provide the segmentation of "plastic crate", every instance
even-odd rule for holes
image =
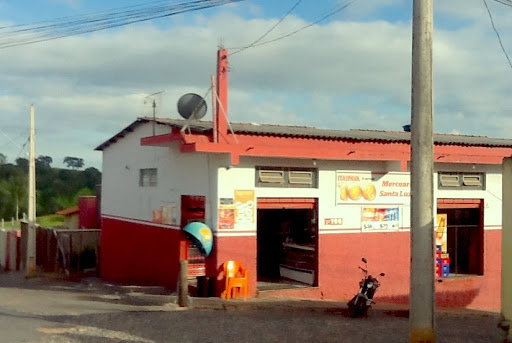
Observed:
[[[441,271],[442,277],[446,277],[449,276],[450,272],[450,265],[448,264],[442,264]]]
[[[442,275],[442,269],[440,264],[436,264],[435,269],[435,274],[437,277],[441,277]]]

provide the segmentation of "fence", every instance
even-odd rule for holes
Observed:
[[[20,231],[15,229],[8,229],[2,228],[0,231],[0,268],[6,271],[12,271],[20,269]]]
[[[91,271],[98,272],[97,267],[99,264],[99,252],[100,230],[94,229],[78,229],[56,228],[48,228],[36,226],[36,263],[38,268],[44,272],[63,272],[68,276],[75,274]],[[22,221],[21,226],[20,258],[22,269],[25,265],[27,250],[28,223]]]
[[[37,264],[44,272],[63,272],[67,275],[96,270],[99,263],[99,246],[100,230],[92,229],[73,229],[51,228],[40,228],[36,228],[36,258]]]

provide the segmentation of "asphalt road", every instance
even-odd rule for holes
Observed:
[[[218,299],[193,298],[191,309],[181,309],[174,302],[176,298],[168,294],[102,284],[97,280],[93,283],[74,283],[31,280],[10,277],[0,274],[0,342],[32,342],[36,343],[85,342],[105,343],[118,342],[177,342],[181,343],[236,342],[305,342],[309,343],[334,342],[408,342],[408,313],[406,309],[382,307],[370,310],[368,318],[349,318],[344,303],[288,300],[283,301],[255,300],[244,302],[228,302]],[[502,342],[502,331],[497,328],[498,313],[464,311],[438,312],[436,324],[437,342]]]

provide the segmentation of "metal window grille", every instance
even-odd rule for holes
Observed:
[[[289,174],[289,183],[294,184],[303,184],[312,185],[313,183],[313,173],[308,171],[290,171]]]
[[[139,184],[142,187],[153,187],[157,186],[157,168],[148,168],[144,169],[140,169],[140,173]]]
[[[285,181],[284,176],[284,171],[263,170],[259,170],[259,181],[263,183],[273,183],[284,184]]]

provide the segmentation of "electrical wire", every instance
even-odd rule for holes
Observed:
[[[271,32],[280,24],[281,24],[286,17],[302,2],[302,0],[298,0],[281,18],[281,19],[256,40],[250,44],[230,54],[230,56],[241,52],[247,49],[252,47],[259,42],[264,38]]]
[[[169,5],[168,1],[164,4],[159,4],[163,1],[152,2],[155,5],[142,7],[142,5],[126,7],[77,16],[59,18],[51,21],[41,21],[29,24],[22,24],[0,27],[0,49],[3,49],[46,41],[87,33],[119,27],[141,22],[172,16],[178,14],[206,9],[232,3],[243,1],[244,0],[197,0]]]
[[[345,4],[344,4],[315,21],[309,24],[287,34],[268,41],[263,42],[259,44],[255,45],[255,47],[271,43],[287,38],[300,32],[325,20],[343,10],[358,0],[352,0]]]
[[[492,26],[496,34],[500,45],[502,50],[505,55],[510,66],[512,69],[512,63],[504,47],[499,33],[495,25],[491,12],[489,8],[486,0],[483,0],[484,3],[488,13],[489,17],[491,21]]]
[[[325,20],[333,16],[339,12],[345,9],[352,4],[358,0],[351,0],[346,3],[339,6],[333,10],[322,16],[318,19],[296,30],[289,32],[289,33],[273,39],[262,42],[257,44],[253,43],[247,47],[239,48],[241,50],[236,51],[232,54],[240,52],[248,48],[252,47],[256,47],[268,44],[287,38],[300,32]]]
[[[512,1],[508,0],[495,0],[495,1],[508,6],[512,7]]]
[[[23,153],[26,146],[29,142],[30,141],[30,137],[29,136],[23,145],[20,149],[20,150],[16,158],[15,157],[15,161],[19,158],[22,153]],[[28,152],[25,151],[25,155],[29,156],[28,155]]]

